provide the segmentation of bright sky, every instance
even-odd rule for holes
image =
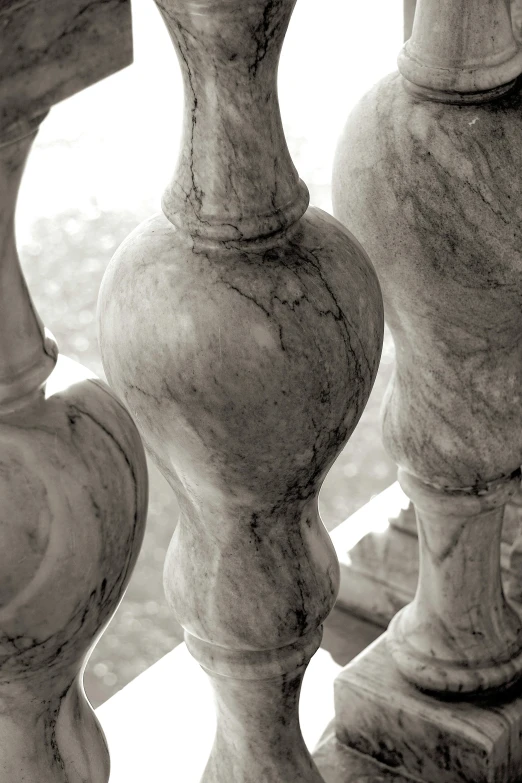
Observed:
[[[182,95],[180,73],[172,45],[152,0],[133,0],[135,64],[55,107],[42,127],[28,164],[21,190],[17,220],[19,240],[22,244],[28,237],[32,220],[40,216],[50,216],[75,207],[80,213],[95,209],[129,209],[145,216],[159,208],[159,196],[172,173],[177,153],[181,125]],[[403,0],[298,0],[284,47],[279,74],[280,105],[290,150],[301,176],[311,186],[313,201],[328,210],[330,173],[336,142],[351,106],[377,80],[395,68],[395,60],[401,45]]]

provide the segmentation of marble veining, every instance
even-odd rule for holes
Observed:
[[[20,269],[14,237],[14,207],[23,167],[37,128],[28,134],[0,145],[0,548],[0,780],[46,783],[108,783],[109,759],[103,734],[83,691],[81,674],[88,652],[120,602],[142,542],[147,505],[147,469],[141,440],[126,409],[109,388],[78,364],[58,355],[56,344],[37,316]]]
[[[419,580],[414,601],[391,620],[388,635],[388,644],[398,668],[422,689],[458,693],[486,691],[511,684],[522,674],[522,626],[520,614],[506,602],[501,583],[500,558],[500,540],[504,506],[520,487],[520,470],[515,474],[510,482],[502,482],[480,495],[453,495],[431,490],[400,469],[398,478],[404,490],[415,503],[418,519],[420,555]]]
[[[390,662],[387,650],[387,633],[371,645],[358,659],[347,666],[338,676],[335,683],[335,698],[336,708],[335,733],[340,742],[388,767],[394,773],[427,783],[518,783],[522,766],[522,699],[520,686],[501,696],[494,694],[470,701],[454,699],[440,699],[419,690],[409,683]]]
[[[128,413],[103,383],[93,379],[78,364],[62,358],[48,381],[58,389],[48,396],[43,389],[33,402],[0,417],[0,494],[2,501],[0,523],[0,777],[5,780],[108,782],[108,756],[101,730],[85,697],[79,673],[87,653],[117,607],[135,563],[142,540],[147,505],[146,466],[139,437],[130,423]]]
[[[412,781],[421,782],[410,775],[403,775],[378,762],[369,756],[356,751],[337,739],[334,726],[329,726],[313,753],[314,759],[323,777],[325,783],[412,783]]]
[[[185,85],[185,107],[182,145],[175,176],[163,197],[163,210],[171,222],[196,236],[238,240],[270,234],[300,217],[308,205],[308,190],[300,180],[289,156],[281,121],[277,96],[277,64],[286,29],[296,1],[280,0],[259,3],[247,2],[239,15],[236,2],[185,2],[174,5],[170,2],[157,2],[176,47]]]
[[[276,65],[294,0],[196,2],[163,0],[159,5],[177,50],[185,84],[184,136],[177,169],[163,199],[164,213],[146,220],[127,238],[110,263],[100,291],[99,316],[102,357],[110,383],[132,413],[150,453],[176,493],[182,513],[165,562],[164,581],[168,600],[186,631],[186,643],[213,680],[217,702],[219,732],[203,779],[209,783],[321,780],[300,735],[297,713],[299,687],[307,662],[319,644],[322,622],[332,608],[338,588],[338,562],[318,513],[317,496],[322,480],[356,425],[368,397],[379,360],[383,325],[379,286],[368,258],[356,240],[324,211],[307,207],[308,195],[291,162],[282,131],[276,93]]]
[[[416,598],[392,620],[379,660],[389,681],[397,677],[397,709],[387,710],[388,693],[381,687],[368,714],[365,751],[378,758],[385,735],[390,766],[409,744],[416,746],[414,759],[404,768],[424,780],[512,782],[518,778],[522,761],[518,722],[508,728],[495,711],[511,703],[506,688],[515,684],[522,674],[522,624],[519,610],[506,600],[501,583],[500,548],[504,508],[519,492],[522,455],[520,390],[522,378],[520,335],[522,237],[520,85],[521,53],[513,37],[508,5],[502,0],[467,3],[456,0],[418,0],[412,35],[399,58],[399,73],[386,77],[363,98],[348,120],[336,156],[333,191],[335,213],[358,235],[373,261],[383,290],[386,316],[396,343],[396,368],[382,409],[384,445],[399,465],[399,482],[416,507],[419,532],[420,570]],[[480,694],[486,694],[484,740],[467,743],[458,758],[448,752],[462,741],[462,727],[451,727],[447,698],[458,699],[474,720],[473,701]],[[363,707],[346,692],[343,709],[351,722],[351,735],[358,732],[354,718]],[[432,693],[424,741],[419,735],[420,712],[426,704],[422,691]],[[370,653],[352,669],[355,679],[371,664]],[[444,776],[436,766],[441,764],[440,736],[448,749]],[[494,723],[500,741],[489,732]]]
[[[473,2],[469,0],[445,0],[435,3],[430,0],[417,0],[413,32],[400,53],[398,61],[399,69],[407,81],[405,86],[411,91],[445,103],[487,100],[506,91],[522,70],[522,53],[514,37],[509,3],[504,0],[481,0]]]
[[[519,119],[521,95],[518,87],[505,96],[479,106],[458,106],[418,99],[407,94],[398,75],[390,75],[369,93],[351,115],[337,154],[334,199],[337,213],[358,234],[374,260],[383,288],[386,314],[398,348],[396,369],[383,409],[383,433],[386,447],[402,469],[425,482],[424,498],[440,489],[430,511],[420,514],[424,567],[431,575],[424,586],[430,601],[418,600],[395,624],[416,616],[420,638],[431,623],[433,633],[424,638],[423,648],[441,653],[436,687],[466,690],[499,684],[494,667],[511,655],[515,668],[504,672],[505,681],[520,672],[520,622],[502,597],[498,568],[503,506],[494,511],[485,509],[473,518],[461,514],[460,495],[487,496],[495,483],[510,485],[522,461],[522,408],[517,401],[522,378],[522,364],[519,346],[522,254],[520,181],[512,174],[520,168],[522,130]],[[484,657],[490,649],[488,677],[477,677],[465,668],[478,664],[470,635],[480,630]],[[408,676],[427,686],[419,668],[427,664],[423,655],[418,666],[408,668]],[[460,673],[450,672],[442,660],[461,660]],[[465,568],[472,549],[476,570]],[[455,612],[451,623],[446,613],[453,605]],[[454,648],[448,659],[447,646],[452,638]],[[413,632],[410,622],[400,639]],[[439,549],[446,557],[431,555]],[[440,639],[434,647],[433,634]]]
[[[510,0],[510,4],[511,18],[514,36],[518,43],[522,42],[522,0]],[[415,10],[417,0],[404,0],[403,10],[404,16],[404,38],[405,42],[411,36]]]
[[[1,139],[18,138],[31,126],[31,120],[58,102],[126,66],[132,62],[132,40],[130,0],[0,0],[0,125]]]
[[[387,320],[397,342],[403,347],[387,398],[383,424],[386,447],[399,464],[428,482],[444,487],[480,486],[502,475],[509,476],[522,462],[522,408],[517,401],[522,382],[522,359],[519,349],[520,310],[522,305],[522,184],[514,174],[522,165],[521,91],[518,87],[507,96],[482,106],[456,106],[415,99],[404,91],[400,76],[394,73],[378,84],[360,103],[349,118],[337,155],[333,187],[336,212],[361,240],[373,260],[382,285]]]
[[[310,209],[295,230],[266,246],[198,248],[159,214],[131,234],[111,263],[102,287],[100,303],[103,359],[111,383],[132,412],[148,449],[176,492],[182,513],[165,564],[165,589],[176,616],[190,634],[223,647],[242,651],[280,649],[315,631],[331,609],[338,586],[338,567],[330,541],[318,517],[317,494],[323,478],[361,415],[376,367],[383,324],[369,303],[379,294],[374,277],[358,247],[340,228],[324,239],[334,221],[319,210]],[[263,658],[252,663],[253,678]],[[158,340],[159,328],[169,339]]]

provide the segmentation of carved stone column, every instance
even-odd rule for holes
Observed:
[[[80,673],[87,653],[119,604],[141,545],[147,504],[147,471],[140,439],[127,412],[109,389],[78,364],[61,356],[56,367],[57,347],[51,335],[43,328],[33,308],[19,266],[13,238],[14,205],[20,177],[34,132],[18,138],[19,128],[14,139],[0,143],[0,386],[0,715],[0,778],[7,780],[56,781],[106,783],[108,779],[108,756],[103,736],[83,691]]]
[[[522,0],[510,0],[511,13],[513,30],[516,40],[522,43]],[[417,0],[403,0],[404,35],[404,40],[408,40],[411,36]]]
[[[109,759],[104,736],[82,688],[82,671],[87,655],[121,600],[141,545],[147,505],[147,475],[145,457],[139,435],[126,409],[108,388],[83,367],[58,354],[56,343],[35,312],[19,263],[14,234],[15,204],[24,165],[38,126],[50,105],[129,62],[130,22],[128,3],[98,4],[76,0],[66,4],[40,0],[36,3],[3,3],[0,12],[0,308],[0,781],[46,783],[108,783]],[[108,40],[122,44],[117,53],[105,52]]]
[[[120,248],[107,270],[100,294],[100,332],[104,365],[113,387],[126,399],[151,454],[177,495],[182,514],[165,563],[165,589],[176,616],[185,629],[187,646],[212,679],[217,699],[218,731],[204,777],[205,781],[271,781],[281,783],[321,780],[300,734],[298,715],[299,688],[307,664],[321,641],[321,624],[332,608],[338,587],[338,566],[333,547],[318,515],[317,497],[321,482],[358,421],[369,394],[380,355],[383,323],[379,288],[372,267],[358,243],[331,216],[308,206],[308,192],[291,162],[281,126],[276,87],[277,61],[295,0],[215,0],[204,2],[165,0],[158,5],[174,42],[185,81],[184,139],[175,176],[165,193],[162,213],[139,226]]]
[[[520,44],[522,41],[522,0],[511,0],[511,11],[513,27],[515,37]]]
[[[338,732],[345,740],[426,781],[518,781],[522,760],[522,704],[511,694],[502,701],[497,690],[514,684],[522,673],[522,620],[504,596],[500,576],[500,540],[504,506],[519,488],[522,441],[520,314],[522,302],[521,166],[522,152],[521,93],[515,80],[522,70],[522,53],[514,40],[508,6],[503,0],[418,0],[412,36],[399,56],[399,72],[382,81],[360,104],[349,120],[337,154],[334,193],[335,212],[359,235],[374,260],[383,289],[386,315],[397,346],[396,370],[383,409],[384,444],[399,466],[399,482],[417,507],[421,567],[415,600],[395,617],[385,640],[340,679]],[[355,709],[370,679],[374,684],[366,696],[365,721]],[[458,705],[438,699],[438,695],[460,698]],[[491,694],[478,706],[471,698]],[[352,686],[359,696],[348,704]]]

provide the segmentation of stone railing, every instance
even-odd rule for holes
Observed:
[[[107,781],[109,762],[104,736],[83,692],[82,669],[85,657],[119,603],[141,546],[147,506],[147,471],[142,443],[128,412],[111,390],[78,364],[58,355],[57,345],[35,311],[20,268],[14,236],[15,203],[24,166],[38,127],[53,104],[131,62],[130,3],[85,0],[20,2],[0,2],[0,248],[0,780],[5,781]]]
[[[295,0],[156,0],[178,56],[185,87],[183,140],[176,171],[163,196],[162,212],[138,226],[113,257],[100,292],[99,319],[102,356],[111,389],[62,356],[35,312],[19,266],[14,236],[15,203],[22,170],[37,128],[51,105],[130,63],[130,8],[127,0],[7,1],[0,6],[2,45],[0,331],[0,559],[0,771],[2,780],[108,782],[109,761],[102,733],[83,693],[80,676],[85,657],[122,597],[140,546],[146,513],[147,481],[142,441],[177,496],[182,513],[164,565],[165,590],[190,652],[211,678],[217,707],[217,732],[203,778],[207,782],[359,781],[363,755],[368,779],[516,783],[522,767],[522,700],[517,689],[522,672],[522,624],[516,604],[506,600],[501,579],[501,541],[505,507],[517,502],[522,454],[520,435],[520,151],[519,90],[522,57],[504,0],[418,0],[412,35],[413,3],[405,4],[406,45],[399,59],[399,71],[375,87],[350,118],[338,151],[334,180],[335,213],[361,241],[372,258],[340,222],[312,206],[288,152],[279,114],[276,79],[279,56]],[[323,741],[314,761],[301,735],[298,712],[300,685],[339,589],[339,567],[334,548],[318,516],[317,497],[323,479],[355,427],[368,398],[379,363],[384,321],[380,286],[397,349],[396,371],[383,413],[385,444],[399,466],[399,482],[417,510],[418,542],[404,495],[390,531],[397,531],[421,550],[417,593],[403,586],[404,606],[385,635],[337,678],[335,734]],[[517,540],[518,515],[504,526],[504,543]],[[516,574],[518,545],[505,569]],[[389,566],[386,547],[377,556]]]
[[[397,353],[395,372],[383,409],[384,444],[399,466],[399,482],[417,511],[419,559],[418,585],[413,599],[410,578],[416,563],[402,561],[398,548],[394,552],[395,577],[413,600],[394,616],[386,634],[337,680],[337,737],[346,744],[407,775],[426,781],[516,781],[522,765],[522,702],[517,688],[522,670],[522,624],[518,605],[507,600],[501,577],[501,541],[517,550],[518,511],[503,512],[519,499],[522,452],[520,433],[520,271],[521,267],[519,169],[520,130],[518,77],[522,71],[522,51],[514,36],[506,2],[418,1],[411,35],[399,57],[399,71],[378,84],[351,115],[339,147],[334,174],[334,210],[360,238],[377,268]],[[388,543],[408,537],[406,509],[387,530]],[[389,567],[386,550],[375,534],[366,550]],[[505,560],[505,583],[517,560],[508,554]],[[517,574],[510,585],[517,598]]]

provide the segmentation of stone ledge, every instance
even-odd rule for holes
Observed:
[[[398,773],[429,783],[519,783],[522,766],[522,697],[520,689],[473,702],[442,701],[414,688],[400,675],[387,652],[384,634],[341,672],[335,684],[336,734],[342,743],[384,764]]]

